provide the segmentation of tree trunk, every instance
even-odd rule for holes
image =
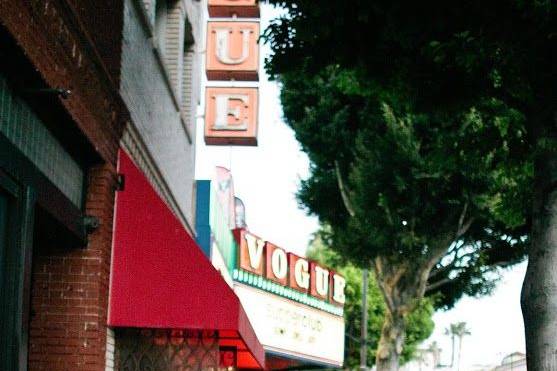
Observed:
[[[552,148],[537,158],[534,171],[534,196],[531,241],[528,266],[522,290],[521,302],[525,328],[527,359],[527,366],[529,371],[557,371],[557,152]]]
[[[432,267],[437,259],[424,260],[421,265],[417,262],[397,264],[396,259],[389,260],[385,257],[376,257],[374,269],[377,283],[380,289],[386,305],[386,312],[376,355],[376,365],[377,371],[397,371],[399,367],[399,362],[405,341],[406,329],[405,316],[412,311],[424,296],[427,280]]]
[[[453,334],[451,334],[452,349],[451,354],[451,360],[450,367],[452,371],[454,365],[455,351],[455,335]]]
[[[378,346],[376,358],[376,363],[377,371],[397,371],[399,368],[399,359],[403,348],[405,337],[405,325],[404,314],[397,310],[393,313],[387,312],[383,326]]]
[[[459,347],[458,356],[457,371],[460,371],[461,361],[462,343],[463,336],[459,336]]]

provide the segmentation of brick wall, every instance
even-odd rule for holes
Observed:
[[[90,170],[86,209],[88,214],[98,217],[100,221],[100,227],[89,236],[89,243],[86,249],[76,249],[71,246],[42,246],[40,240],[35,242],[34,260],[32,278],[31,316],[29,350],[29,370],[47,370],[51,371],[76,370],[104,370],[106,365],[107,321],[109,282],[114,194],[116,181],[114,168],[107,165],[101,165]]]
[[[61,87],[70,89],[72,93],[67,99],[60,99],[59,103],[67,110],[76,125],[94,146],[101,157],[107,162],[115,164],[119,140],[128,116],[120,96],[107,75],[107,70],[95,50],[80,22],[76,19],[71,7],[62,0],[53,1],[39,0],[28,1],[10,0],[0,0],[0,22],[15,39],[48,87],[56,88]]]
[[[121,62],[121,51],[123,8],[123,0],[66,0],[72,7],[84,30],[107,69],[113,82],[116,86],[119,82]]]

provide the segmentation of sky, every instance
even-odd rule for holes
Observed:
[[[272,242],[288,251],[303,255],[312,235],[318,229],[318,220],[299,208],[295,195],[300,180],[309,177],[309,162],[296,140],[293,131],[283,122],[279,96],[280,91],[277,83],[269,82],[261,66],[259,88],[260,99],[258,147],[206,146],[203,139],[203,124],[204,98],[198,110],[197,134],[196,179],[212,179],[215,166],[224,166],[232,171],[236,196],[244,200],[248,229],[262,238]],[[442,360],[445,364],[450,363],[451,343],[449,337],[443,335],[444,329],[454,322],[467,322],[472,334],[463,340],[462,371],[472,364],[498,364],[504,356],[515,351],[524,352],[523,326],[519,302],[520,290],[526,267],[524,263],[503,272],[501,281],[492,295],[478,299],[464,298],[451,311],[435,313],[434,319],[436,326],[433,336],[424,342],[424,346],[435,340],[443,347]],[[261,30],[265,29],[271,19],[281,13],[268,5],[261,4]],[[269,52],[269,47],[261,45],[261,65]],[[234,86],[253,86],[253,83],[236,82]],[[211,82],[210,86],[218,86],[219,84]]]
[[[520,292],[526,269],[526,261],[509,269],[502,271],[502,277],[491,296],[477,298],[466,297],[459,301],[452,310],[445,312],[440,311],[434,315],[435,329],[433,335],[424,343],[425,347],[433,341],[437,341],[443,350],[441,357],[443,364],[450,364],[451,352],[451,339],[443,334],[445,329],[449,327],[450,323],[466,322],[471,334],[463,339],[461,371],[465,371],[469,367],[475,364],[486,364],[495,365],[500,363],[503,357],[516,351],[525,353],[524,336],[524,329],[520,306]]]

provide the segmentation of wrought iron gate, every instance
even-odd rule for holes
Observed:
[[[218,333],[214,331],[149,329],[124,329],[116,331],[116,349],[117,369],[121,371],[178,371],[193,370],[216,371],[219,365],[219,354]]]

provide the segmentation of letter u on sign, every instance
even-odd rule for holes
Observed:
[[[310,294],[318,298],[324,299],[328,299],[329,289],[329,278],[330,272],[326,269],[311,261],[310,266],[310,271],[311,276],[310,283]]]
[[[227,80],[258,81],[259,51],[258,39],[260,30],[258,22],[215,22],[211,21],[208,23],[207,44],[207,56],[206,71],[208,80]]]

